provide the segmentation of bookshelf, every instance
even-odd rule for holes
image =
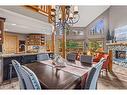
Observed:
[[[30,45],[41,46],[45,45],[45,35],[43,34],[29,34],[27,37],[27,45]]]

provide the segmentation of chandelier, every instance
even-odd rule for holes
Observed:
[[[64,6],[60,5],[62,6],[56,5],[58,6],[52,6],[51,9],[51,14],[50,21],[52,22],[57,26],[55,27],[62,28],[62,30],[65,25],[67,26],[70,26],[71,24],[71,26],[79,21],[80,15],[79,17],[78,6]]]

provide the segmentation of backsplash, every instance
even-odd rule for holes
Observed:
[[[46,46],[28,46],[28,51],[35,52],[46,52]]]

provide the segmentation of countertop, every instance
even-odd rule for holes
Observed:
[[[42,52],[38,53],[17,53],[5,54],[1,54],[1,57],[5,58],[6,57],[12,57],[19,56],[30,55],[34,55],[46,53],[52,53],[50,52]]]

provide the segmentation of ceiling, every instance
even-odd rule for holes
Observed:
[[[0,7],[0,17],[2,17],[6,18],[5,25],[5,31],[20,33],[26,34],[33,33],[51,34],[51,29],[52,31],[51,23],[50,25],[47,21],[48,19],[43,17],[43,15],[39,14],[40,15],[36,15],[39,13],[34,13],[34,16],[33,13],[30,9],[31,12],[27,13],[29,12],[24,9],[21,10],[21,7],[15,6],[16,7],[12,6],[12,9],[10,5],[8,8],[4,6],[5,7]],[[28,16],[28,14],[31,15],[33,16]],[[17,11],[19,12],[16,12]]]
[[[45,21],[43,22],[48,22],[48,17],[45,16],[41,14],[31,10],[29,8],[22,6],[18,6],[14,5],[16,6],[12,5],[14,6],[0,6],[0,8],[1,8],[15,12],[29,17],[34,18],[38,20]]]
[[[80,17],[79,22],[74,25],[76,27],[85,27],[89,24],[94,20],[106,10],[111,6],[79,6],[79,13]]]
[[[47,34],[51,34],[51,30],[52,30],[51,24],[48,23],[48,19],[47,17],[43,15],[30,10],[23,6],[0,6],[0,17],[2,17],[6,18],[5,27],[5,31],[20,33],[26,34],[31,33],[38,33]],[[100,15],[107,9],[110,7],[108,6],[79,6],[79,12],[80,18],[79,22],[74,25],[76,27],[85,27],[89,24]]]

